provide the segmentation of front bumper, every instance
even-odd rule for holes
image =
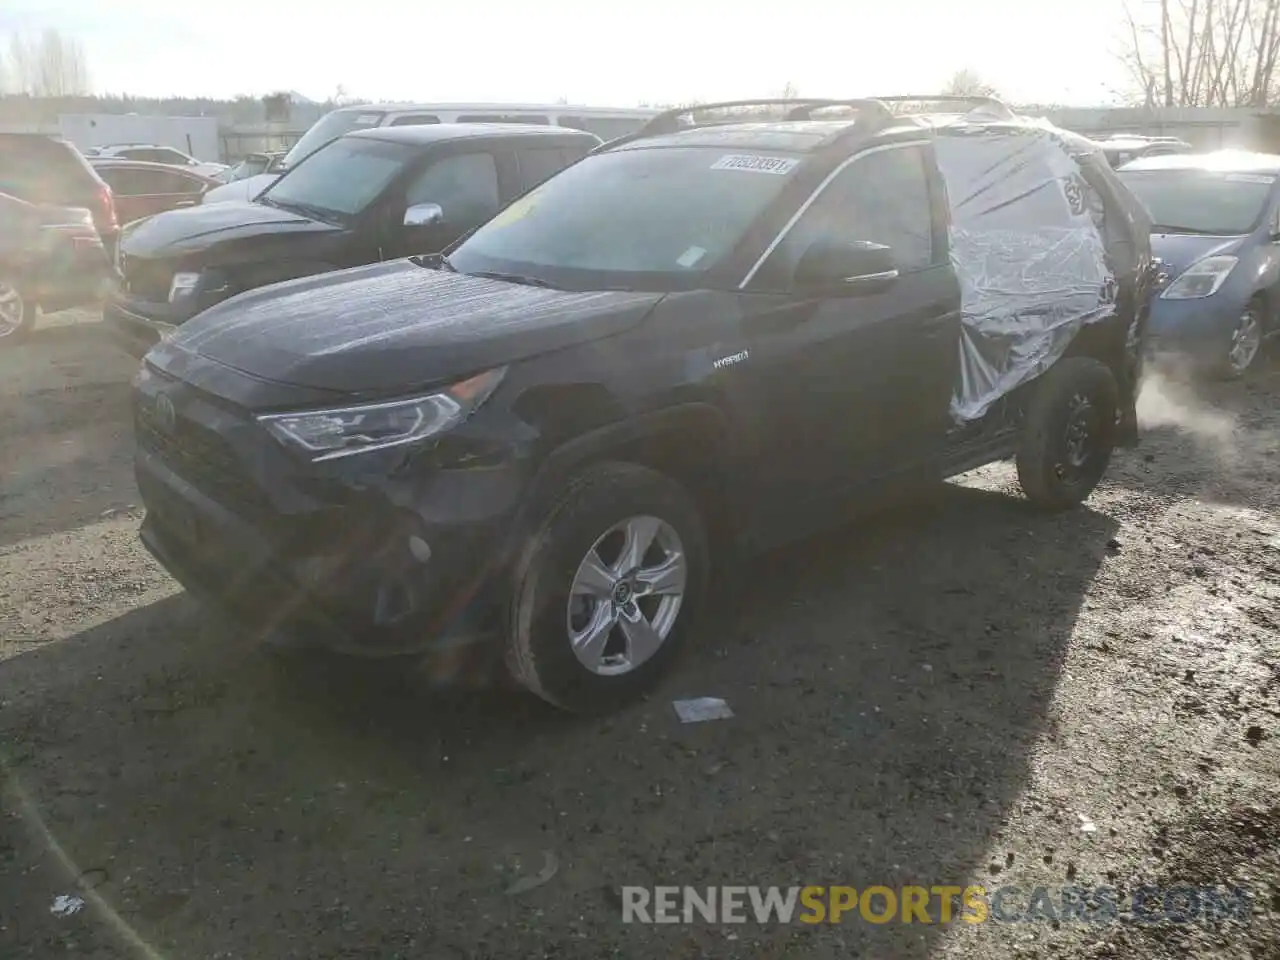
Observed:
[[[1216,295],[1190,300],[1165,300],[1157,296],[1152,302],[1146,347],[1147,359],[1157,363],[1164,361],[1193,366],[1205,366],[1219,364],[1224,360],[1230,345],[1232,331],[1245,305]]]
[[[106,301],[103,308],[103,320],[107,334],[118,347],[136,358],[140,359],[159,341],[177,328],[176,324],[148,317],[131,309],[114,292]]]
[[[225,404],[190,392],[180,400],[177,423],[166,435],[147,412],[149,385],[141,384],[135,412],[137,484],[147,511],[140,536],[149,551],[185,587],[256,631],[363,656],[452,653],[488,643],[500,636],[502,587],[506,582],[508,532],[513,528],[519,484],[508,468],[444,471],[402,464],[400,469],[378,453],[322,464],[301,464],[246,415],[230,411]]]

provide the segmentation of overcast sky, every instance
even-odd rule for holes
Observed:
[[[191,3],[169,0],[1,0],[0,36],[55,27],[83,42],[95,92],[227,96],[291,89],[322,100],[342,85],[350,95],[374,99],[509,101],[557,100],[616,106],[775,95],[790,81],[802,94],[843,96],[937,91],[957,69],[971,68],[1012,101],[1087,105],[1111,102],[1127,80],[1117,57],[1124,35],[1120,0],[1082,0],[1052,5],[1025,0],[897,0],[874,2],[791,0],[778,4],[711,0],[647,0],[639,3],[569,0],[415,3],[411,0],[295,3],[243,0]]]

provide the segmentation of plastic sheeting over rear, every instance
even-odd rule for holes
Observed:
[[[994,403],[1049,368],[1065,351],[1082,327],[1116,315],[1117,265],[1108,244],[1107,217],[1131,218],[1135,212],[1107,203],[1095,185],[1101,173],[1091,169],[1097,149],[1089,141],[1040,121],[1025,120],[1014,123],[958,125],[937,130],[936,155],[947,189],[952,221],[950,236],[951,260],[961,286],[960,376],[951,403],[952,417],[960,424],[981,418]],[[1131,222],[1115,236],[1130,236]]]

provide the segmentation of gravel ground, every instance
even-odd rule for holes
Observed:
[[[122,958],[745,957],[1280,957],[1280,514],[1280,365],[1243,382],[1189,390],[1154,380],[1142,399],[1147,434],[1141,449],[1122,453],[1086,507],[1054,518],[1032,514],[1015,494],[1007,464],[980,471],[920,502],[749,565],[749,591],[719,600],[692,652],[655,698],[602,721],[567,718],[507,690],[439,688],[415,672],[334,660],[283,663],[188,599],[139,548],[126,401],[132,365],[106,345],[89,317],[41,326],[29,344],[0,351],[0,685],[0,956]],[[1016,885],[1024,900],[1035,886],[1119,887],[1122,897],[1143,883],[1244,886],[1254,897],[1249,923],[883,923],[640,926],[620,922],[623,885]],[[669,701],[703,694],[727,699],[733,719],[680,726]],[[555,866],[547,882],[512,894],[512,882]],[[59,895],[84,899],[84,909],[58,916]]]

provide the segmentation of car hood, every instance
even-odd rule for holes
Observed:
[[[201,205],[232,201],[249,202],[278,179],[279,174],[258,174],[212,188],[201,194]]]
[[[1161,260],[1162,270],[1174,279],[1188,267],[1202,258],[1213,255],[1237,254],[1247,241],[1248,237],[1227,237],[1207,235],[1172,234],[1153,233],[1151,237],[1152,254]]]
[[[121,237],[121,249],[124,254],[146,258],[173,258],[203,251],[215,245],[267,235],[323,234],[338,232],[340,227],[310,219],[297,213],[257,203],[229,202],[167,211],[140,221]]]
[[[444,381],[572,345],[621,333],[641,322],[663,296],[654,293],[560,291],[428,269],[410,260],[398,260],[303,278],[243,293],[207,310],[183,325],[163,346],[194,353],[262,380],[352,394],[385,394]]]

